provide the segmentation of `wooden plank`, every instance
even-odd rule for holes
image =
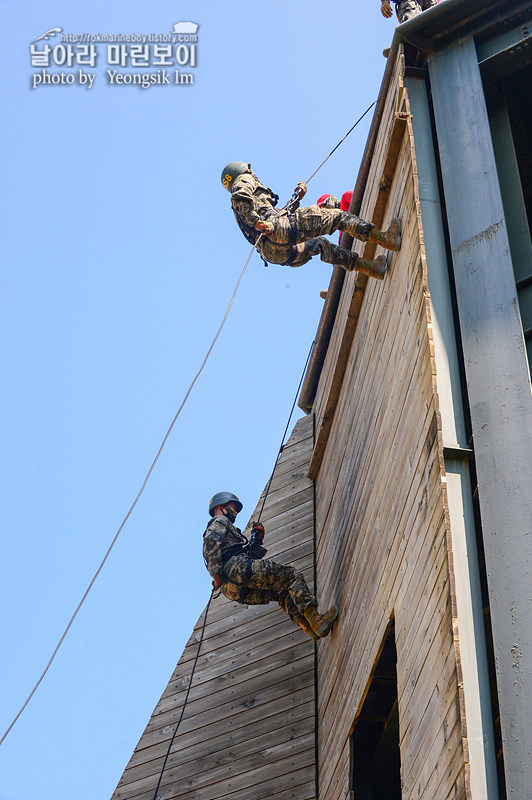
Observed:
[[[260,725],[262,720],[272,716],[278,716],[277,725],[286,725],[291,721],[294,709],[298,709],[302,705],[313,702],[314,696],[313,675],[309,671],[303,680],[295,679],[287,683],[284,691],[270,691],[257,698],[249,698],[247,706],[242,704],[243,717],[235,712],[236,704],[226,706],[222,709],[226,716],[224,720],[227,734],[248,724]],[[209,708],[191,717],[185,715],[179,730],[180,742],[192,743],[197,742],[207,737],[211,727],[218,725],[218,716]],[[139,753],[145,747],[147,760],[152,751],[148,749],[162,742],[168,745],[178,719],[177,713],[173,718],[166,717],[166,725],[153,726],[144,733],[136,749]],[[219,728],[213,728],[219,734]]]
[[[245,725],[246,736],[241,729],[236,731],[236,736],[219,736],[215,741],[209,737],[194,745],[194,753],[190,753],[190,748],[173,748],[167,763],[169,772],[168,777],[183,775],[187,780],[192,779],[200,780],[214,768],[220,769],[229,764],[236,765],[241,759],[247,769],[247,762],[250,758],[264,753],[264,748],[270,748],[274,729],[278,746],[298,741],[299,746],[303,748],[306,737],[315,735],[312,715],[289,726],[273,728],[265,728],[260,732]],[[126,785],[131,785],[127,791],[133,792],[141,790],[152,783],[153,770],[161,771],[166,753],[162,751],[158,759],[142,763],[128,771],[128,780],[120,783],[121,789],[125,790]]]
[[[373,332],[375,339],[378,343],[374,350],[369,349],[365,356],[368,363],[368,368],[371,363],[370,358],[379,359],[379,351],[385,353],[390,352],[390,356],[396,351],[401,351],[402,340],[401,331],[397,329],[397,324],[392,329],[393,321],[386,321],[386,304],[381,303],[380,306],[384,324],[378,326],[378,334],[376,329]],[[362,381],[364,374],[361,370],[359,384],[365,387],[362,395],[367,405],[372,399],[373,405],[369,410],[370,418],[364,428],[366,435],[370,435],[371,429],[371,422],[380,408],[385,407],[385,399],[395,398],[392,392],[386,390],[385,386],[380,387],[378,399],[372,394]],[[408,324],[409,313],[413,313],[413,309],[407,308],[400,319],[403,326]],[[388,370],[387,380],[392,382],[394,375],[394,370]],[[347,419],[361,419],[358,417],[349,415]],[[340,420],[346,418],[340,409]],[[388,339],[384,338],[389,328],[390,332]],[[360,370],[361,365],[357,363],[356,369]],[[366,415],[361,418],[366,421]]]
[[[274,763],[279,777],[286,773],[297,763],[301,766],[307,766],[312,758],[313,732],[288,742],[282,742],[257,752],[249,753],[247,748],[242,748],[228,763],[216,764],[216,754],[211,754],[211,759],[206,759],[201,772],[190,774],[187,770],[170,768],[165,771],[161,785],[160,796],[183,797],[194,797],[207,796],[219,782],[224,783],[229,775],[232,789],[256,786],[260,773],[267,781],[269,769],[271,775],[271,766],[264,766],[265,755]],[[150,776],[123,788],[128,797],[141,796],[152,787],[153,780]],[[264,792],[264,785],[260,788]]]
[[[301,759],[302,769],[292,761],[280,764],[280,769],[287,770],[274,779],[271,774],[271,770],[265,767],[260,770],[255,770],[248,781],[235,780],[227,787],[223,784],[214,784],[203,791],[191,791],[185,796],[194,800],[210,800],[214,797],[219,800],[258,800],[269,796],[277,798],[277,792],[281,793],[286,797],[297,795],[301,783],[306,784],[312,779],[313,768],[311,764],[306,764],[308,757],[304,761]],[[171,793],[166,796],[161,794],[162,800],[171,800],[177,796]],[[151,800],[148,796],[145,800]]]
[[[359,642],[360,649],[363,653],[367,646],[362,638],[362,641],[359,635],[354,631],[353,637],[354,635],[355,640]],[[375,617],[371,607],[366,606],[365,610],[366,614],[369,618],[374,620],[374,627],[375,625]],[[386,593],[386,586],[382,590],[384,598],[388,596]],[[349,673],[345,673],[344,669],[344,673],[348,681],[350,680]],[[382,623],[385,625],[386,619],[383,617]],[[341,665],[339,669],[342,669]]]
[[[286,694],[300,686],[308,685],[309,674],[312,670],[312,659],[306,647],[302,658],[288,662],[288,666],[283,663],[271,670],[261,673],[259,665],[253,665],[254,672],[248,676],[241,671],[235,673],[234,683],[224,687],[220,680],[211,681],[208,694],[202,686],[196,691],[193,683],[187,706],[187,718],[191,718],[198,714],[211,709],[223,708],[227,712],[239,713],[257,702],[264,702],[264,698],[272,698]],[[174,697],[170,695],[162,698],[157,707],[157,713],[148,724],[147,731],[156,726],[168,725],[179,716],[181,705],[174,703]],[[283,688],[283,679],[290,676],[290,682],[286,681],[286,692]],[[257,674],[261,680],[256,680]]]
[[[433,659],[431,666],[423,670],[420,677],[420,686],[424,684],[424,692],[418,691],[417,696],[408,708],[410,719],[405,721],[403,713],[400,719],[401,745],[406,752],[419,753],[424,749],[428,750],[434,743],[439,742],[441,749],[438,760],[444,759],[445,747],[449,738],[448,732],[458,722],[461,726],[460,712],[457,693],[453,691],[456,681],[456,667],[452,653],[448,652],[442,668],[442,657]],[[417,758],[404,766],[403,779],[410,774],[408,766],[415,776],[421,769],[421,761]],[[461,728],[459,726],[454,746],[463,762],[463,754],[461,746]],[[416,703],[416,698],[423,702]]]
[[[284,636],[279,640],[265,644],[257,644],[254,639],[251,647],[240,652],[235,656],[225,659],[218,659],[211,665],[207,665],[195,672],[193,684],[190,694],[191,698],[198,696],[208,689],[206,685],[211,681],[217,681],[221,684],[235,685],[241,680],[249,680],[259,673],[265,674],[270,671],[300,659],[302,655],[312,661],[313,657],[313,648],[310,640],[302,640],[306,647],[301,647],[301,640]],[[171,681],[163,696],[164,701],[168,700],[172,703],[180,703],[180,695],[186,693],[189,683],[189,675],[182,678]]]
[[[251,747],[261,747],[265,736],[275,731],[281,731],[281,738],[298,736],[301,732],[307,733],[314,729],[314,707],[312,700],[289,710],[288,715],[283,708],[281,713],[278,705],[276,713],[253,720],[247,720],[245,725],[228,730],[224,719],[213,723],[209,728],[209,736],[205,738],[202,730],[195,735],[190,734],[178,749],[173,747],[168,761],[175,767],[188,764],[193,771],[199,759],[210,753],[216,753],[218,759],[224,759],[228,749],[249,743]],[[150,748],[148,753],[143,750],[135,751],[128,768],[119,785],[125,785],[145,776],[150,770],[152,774],[161,768],[168,749],[168,742],[159,742]]]

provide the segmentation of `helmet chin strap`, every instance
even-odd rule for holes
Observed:
[[[237,516],[235,512],[225,506],[221,506],[223,515],[229,518],[231,523],[234,524],[236,517]]]

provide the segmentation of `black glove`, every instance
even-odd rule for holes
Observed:
[[[265,533],[264,527],[262,523],[258,523],[252,522],[252,529],[251,533],[255,541],[262,543]]]

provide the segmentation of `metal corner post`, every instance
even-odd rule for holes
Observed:
[[[442,172],[474,441],[494,643],[508,797],[523,800],[532,799],[532,576],[532,395],[528,362],[519,312],[507,230],[474,38],[466,37],[431,55],[428,60]]]
[[[415,144],[420,203],[426,254],[437,383],[444,449],[455,580],[456,599],[470,771],[471,800],[495,800],[499,798],[488,667],[474,517],[468,462],[448,454],[464,451],[468,444],[462,401],[459,361],[449,277],[442,210],[425,77],[407,77],[406,82],[412,116]]]

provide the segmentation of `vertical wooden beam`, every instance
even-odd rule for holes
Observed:
[[[315,446],[308,477],[315,480],[319,473],[340,395],[363,302],[368,278],[362,274],[358,274],[353,293],[338,355],[336,361],[330,390]],[[378,228],[382,227],[395,171],[398,156],[406,128],[406,115],[400,112],[395,115],[379,189],[371,219]],[[369,239],[365,244],[362,257],[367,260],[374,259],[378,244]]]
[[[429,57],[429,66],[447,211],[473,430],[493,632],[508,798],[532,798],[532,584],[532,391],[506,226],[482,83],[473,38],[466,38]]]

